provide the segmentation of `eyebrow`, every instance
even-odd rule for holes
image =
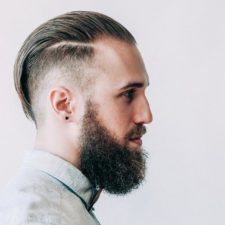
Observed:
[[[123,87],[119,90],[124,90],[130,88],[141,88],[145,86],[146,85],[142,82],[130,82],[125,86]],[[146,86],[149,86],[149,84],[148,82]]]

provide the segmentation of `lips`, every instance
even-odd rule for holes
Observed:
[[[146,128],[143,126],[137,126],[136,128],[132,130],[128,136],[128,140],[132,143],[136,145],[141,146],[142,144],[142,139],[141,141],[142,136],[146,133]]]
[[[142,139],[141,141],[142,136],[135,136],[131,138],[130,137],[130,141],[131,141],[136,144],[141,146],[142,144]]]
[[[142,140],[140,138],[136,138],[134,139],[130,139],[132,142],[140,146],[142,145]]]

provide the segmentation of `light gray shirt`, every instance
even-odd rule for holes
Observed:
[[[32,150],[27,154],[21,167],[16,176],[5,189],[1,194],[0,201],[0,225],[100,225],[93,213],[93,207],[92,209],[93,200],[96,196],[97,190],[93,188],[88,179],[75,167],[68,162],[54,155],[47,152],[36,150]]]

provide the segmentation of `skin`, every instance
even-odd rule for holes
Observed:
[[[145,95],[145,91],[148,85],[148,76],[141,56],[136,46],[111,38],[101,38],[93,43],[95,49],[96,79],[91,92],[91,97],[77,89],[75,90],[65,83],[54,83],[43,93],[42,102],[45,112],[46,118],[42,125],[38,128],[34,148],[50,152],[68,161],[78,168],[80,168],[80,149],[79,136],[81,133],[82,119],[84,115],[87,98],[90,97],[92,102],[98,106],[98,117],[108,129],[120,142],[120,144],[124,144],[127,133],[138,125],[149,124],[152,120],[152,115],[148,101]],[[129,141],[128,146],[133,149],[140,149],[141,143],[141,137],[137,137]],[[51,71],[55,73],[58,71]]]

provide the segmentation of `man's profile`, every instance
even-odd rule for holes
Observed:
[[[33,31],[25,41],[17,57],[14,70],[15,87],[20,98],[24,112],[36,125],[37,133],[33,149],[26,156],[21,167],[16,176],[1,195],[0,202],[0,225],[94,225],[99,223],[93,213],[93,205],[97,200],[102,190],[114,194],[125,194],[138,187],[144,178],[146,166],[146,154],[142,147],[141,137],[147,132],[144,124],[152,122],[152,116],[147,99],[145,95],[145,90],[149,82],[147,73],[141,56],[137,48],[135,39],[127,29],[110,17],[96,12],[76,11],[59,16],[46,22]]]

